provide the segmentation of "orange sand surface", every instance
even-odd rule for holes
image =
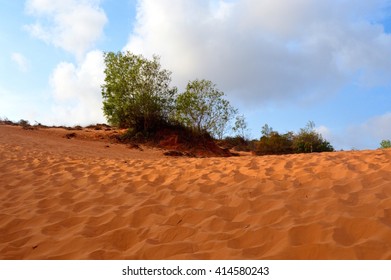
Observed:
[[[119,144],[110,144],[108,140],[68,139],[63,136],[70,131],[55,129],[24,130],[20,128],[0,125],[0,259],[391,259],[391,150],[362,151],[280,156],[245,156],[226,158],[175,158],[163,156],[162,151],[155,149],[134,150]]]

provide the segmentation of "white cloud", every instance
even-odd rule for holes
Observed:
[[[380,140],[385,139],[391,139],[391,111],[380,116],[377,116],[372,118],[366,122],[361,126],[363,130],[367,131],[372,135],[375,137],[379,138]]]
[[[21,72],[26,72],[29,70],[29,66],[30,66],[29,62],[25,57],[23,54],[17,52],[13,52],[11,55],[11,59],[17,64],[18,68]]]
[[[365,148],[379,148],[381,140],[390,139],[391,141],[391,111],[382,115],[373,117],[364,122],[360,124],[349,127],[345,133],[346,137],[345,141],[356,148],[360,149]]]
[[[323,125],[316,127],[315,130],[317,133],[321,134],[323,138],[329,141],[331,140],[328,140],[332,137],[332,133],[330,129],[327,127]]]
[[[343,1],[331,0],[269,0],[259,1],[253,0],[231,1],[216,0],[212,1],[186,0],[140,0],[138,4],[136,24],[125,49],[148,56],[155,54],[162,55],[162,64],[173,72],[174,82],[182,89],[189,80],[197,78],[210,79],[231,96],[251,106],[256,106],[266,101],[316,100],[334,93],[359,75],[358,82],[368,86],[390,83],[391,73],[387,69],[391,69],[391,36],[385,33],[382,27],[373,23],[381,18],[382,10],[389,1],[384,0],[366,1],[349,0]]]
[[[100,1],[96,0],[83,0],[79,1],[73,0],[28,0],[26,3],[26,11],[37,18],[36,22],[25,27],[31,35],[55,46],[63,49],[75,55],[80,59],[83,55],[87,51],[93,47],[95,42],[101,38],[104,26],[107,22],[107,18],[105,13],[99,6]]]
[[[39,107],[43,105],[46,101],[37,101],[36,96],[29,94],[24,94],[13,89],[5,88],[0,85],[0,118],[6,118],[13,121],[18,121],[21,119],[25,119],[29,121],[33,124],[41,118],[42,112]],[[34,92],[34,94],[38,95],[41,93]]]
[[[106,122],[103,116],[102,107],[101,89],[100,86],[104,80],[104,66],[103,53],[100,51],[90,51],[78,65],[66,62],[61,63],[56,67],[51,76],[50,83],[52,87],[55,104],[53,108],[53,116],[51,122],[69,125],[79,124],[84,125],[99,122]]]
[[[104,80],[104,68],[103,55],[101,51],[91,51],[94,45],[103,35],[103,28],[107,21],[106,13],[99,7],[101,0],[27,0],[25,7],[28,14],[36,17],[36,22],[25,27],[31,35],[57,47],[61,48],[76,56],[78,63],[60,62],[53,71],[50,77],[50,84],[54,103],[50,116],[45,116],[45,121],[52,124],[81,125],[105,121],[102,110],[102,101],[100,87]]]

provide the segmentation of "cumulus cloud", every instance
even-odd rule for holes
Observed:
[[[106,13],[99,7],[100,0],[29,0],[26,3],[26,12],[35,17],[37,22],[26,26],[31,35],[55,46],[63,49],[75,55],[79,58],[89,49],[93,47],[94,43],[102,36],[103,28],[107,21]]]
[[[137,8],[137,19],[125,49],[148,56],[155,54],[162,55],[162,64],[173,72],[174,82],[182,89],[189,80],[197,78],[206,78],[211,80],[232,97],[242,101],[247,105],[255,106],[266,101],[286,101],[323,98],[338,91],[343,86],[354,79],[363,85],[370,86],[389,83],[391,74],[388,70],[391,66],[391,36],[385,33],[383,27],[375,22],[382,20],[382,12],[388,2],[384,0],[365,1],[349,0],[345,1],[329,0],[266,0],[262,1],[250,0],[233,1],[215,0],[210,1],[188,0],[139,0]]]
[[[83,125],[105,121],[102,111],[102,103],[100,87],[104,80],[104,64],[102,52],[97,50],[91,51],[94,45],[103,35],[103,28],[108,20],[104,11],[100,6],[101,0],[27,0],[25,6],[27,13],[35,17],[36,22],[25,27],[31,35],[75,55],[77,59],[77,63],[65,62],[59,63],[53,71],[50,77],[50,84],[54,102],[51,115],[46,117],[46,121],[50,123],[72,125],[78,124]]]
[[[29,69],[29,62],[22,53],[14,52],[11,54],[11,58],[13,62],[14,61],[18,67],[18,69],[22,72],[27,72]]]
[[[105,122],[102,110],[102,100],[100,91],[100,87],[104,80],[104,66],[103,53],[100,51],[91,51],[85,56],[84,60],[77,64],[63,62],[58,65],[53,72],[50,79],[50,83],[53,90],[53,94],[55,105],[53,108],[53,117],[52,122],[70,125],[80,124],[83,125],[99,122]]]

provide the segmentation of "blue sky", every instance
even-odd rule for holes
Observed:
[[[0,116],[13,120],[26,119],[47,124],[83,125],[104,121],[100,88],[104,78],[102,52],[126,50],[149,57],[160,54],[163,67],[172,71],[173,84],[183,90],[187,82],[196,78],[212,80],[247,119],[250,138],[258,138],[265,122],[279,132],[298,131],[310,120],[315,122],[317,130],[338,149],[373,149],[378,147],[381,140],[391,138],[391,1],[387,0],[224,0],[36,0],[16,1],[0,0]]]

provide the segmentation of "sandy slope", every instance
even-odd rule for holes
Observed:
[[[135,151],[122,146],[100,141],[92,141],[63,138],[67,131],[51,130],[25,131],[18,127],[0,126],[0,259],[391,259],[391,151],[342,152],[304,155],[196,159],[163,157],[161,150]]]

